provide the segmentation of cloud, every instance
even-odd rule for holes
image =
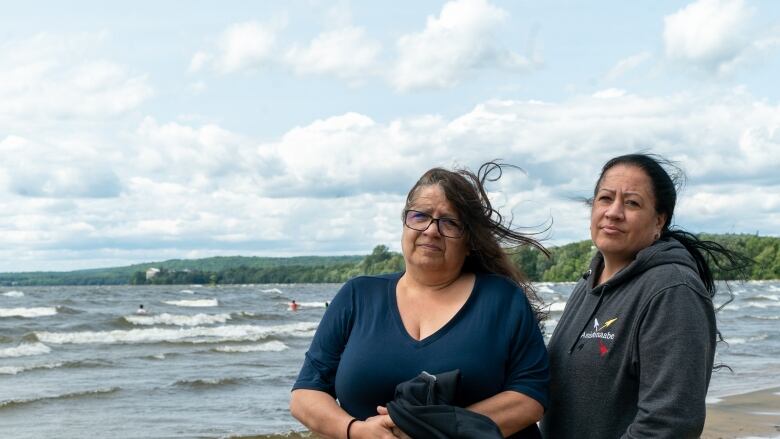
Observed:
[[[108,59],[100,54],[104,41],[109,37],[105,34],[92,34],[60,35],[41,33],[29,38],[11,40],[0,44],[0,99],[3,103],[0,107],[0,119],[23,121],[47,119],[63,119],[80,117],[103,118],[114,116],[136,108],[152,95],[153,91],[145,75],[130,73],[127,68]]]
[[[265,23],[250,21],[233,24],[223,31],[219,37],[215,48],[211,51],[201,50],[197,51],[190,60],[189,71],[196,72],[201,70],[208,65],[219,73],[226,74],[249,70],[256,70],[275,63],[277,34],[288,25],[286,18],[278,18],[272,21]]]
[[[484,0],[455,0],[444,4],[439,17],[428,17],[426,28],[421,32],[404,35],[397,40],[398,59],[389,80],[397,89],[402,91],[426,88],[444,88],[454,86],[475,70],[482,68],[494,67],[524,71],[533,68],[538,62],[501,47],[496,40],[494,30],[503,24],[509,14]]]
[[[26,197],[71,198],[109,198],[118,196],[122,188],[118,176],[91,154],[83,154],[76,149],[68,149],[61,146],[41,144],[16,136],[9,136],[0,142],[0,156],[5,157],[0,167],[0,180],[11,193]]]
[[[212,123],[207,123],[197,127],[171,122],[160,124],[154,118],[148,117],[141,122],[136,132],[134,149],[128,150],[124,159],[128,162],[135,175],[148,176],[159,182],[172,182],[192,185],[206,192],[219,187],[234,178],[247,175],[250,170],[263,171],[261,164],[255,157],[253,142]]]
[[[664,29],[663,36],[667,57],[673,60],[702,67],[709,70],[717,71],[719,67],[737,58],[750,44],[750,21],[753,11],[741,0],[699,0],[664,18]]]
[[[285,58],[297,74],[302,75],[310,74],[331,75],[341,79],[352,80],[360,79],[375,74],[377,58],[381,51],[381,45],[367,36],[364,28],[355,27],[346,27],[341,29],[325,32],[319,35],[306,47],[293,46],[288,51]]]
[[[160,121],[146,117],[136,129],[112,140],[127,146],[113,151],[99,142],[70,137],[51,143],[12,135],[0,141],[0,153],[7,158],[0,167],[0,208],[6,213],[0,220],[0,239],[15,251],[17,268],[45,259],[58,268],[102,260],[101,265],[169,257],[250,254],[362,253],[381,242],[398,250],[399,214],[406,193],[423,171],[435,166],[465,166],[476,169],[483,161],[499,157],[527,171],[509,171],[489,189],[496,204],[520,226],[537,226],[552,218],[551,244],[558,244],[587,238],[588,209],[574,198],[589,195],[601,165],[611,156],[647,149],[681,162],[691,179],[682,196],[677,222],[690,230],[720,232],[739,231],[775,233],[780,209],[780,183],[776,176],[780,152],[780,109],[739,89],[716,95],[677,94],[657,97],[641,96],[613,88],[592,94],[558,101],[489,100],[454,118],[426,115],[382,121],[354,112],[319,119],[291,129],[271,141],[259,141],[211,122]],[[84,192],[105,187],[112,188],[107,194]]]
[[[609,80],[614,80],[623,76],[646,62],[652,58],[652,55],[648,52],[642,52],[628,57],[621,60],[607,73],[606,78]]]

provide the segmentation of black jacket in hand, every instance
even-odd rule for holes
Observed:
[[[387,404],[389,415],[397,427],[414,439],[490,439],[503,438],[499,428],[489,417],[455,406],[461,371],[455,370],[434,375],[423,372],[418,376],[397,386],[395,392],[395,399]]]

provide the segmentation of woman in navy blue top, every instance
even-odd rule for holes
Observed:
[[[483,185],[493,171],[502,172],[499,164],[483,164],[477,175],[467,170],[449,171],[438,167],[426,172],[409,192],[403,216],[402,248],[407,271],[390,275],[358,277],[347,282],[331,302],[317,331],[293,389],[290,407],[293,415],[313,431],[328,438],[384,438],[405,437],[388,415],[384,405],[393,399],[395,386],[425,371],[433,374],[459,369],[462,378],[458,405],[486,416],[496,423],[505,437],[539,437],[536,425],[547,403],[548,359],[539,325],[539,301],[520,271],[513,265],[500,245],[532,244],[544,250],[536,241],[504,225],[500,214],[492,208]]]

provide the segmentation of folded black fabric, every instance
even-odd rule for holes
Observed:
[[[499,428],[490,418],[454,405],[456,401],[460,378],[460,370],[456,370],[434,375],[424,372],[411,380],[401,383],[396,387],[394,400],[387,404],[389,415],[397,427],[414,439],[496,439],[503,438]]]

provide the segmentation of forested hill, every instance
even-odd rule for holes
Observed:
[[[316,256],[281,258],[255,257],[217,257],[189,260],[171,260],[162,262],[140,264],[124,267],[61,272],[0,273],[0,285],[74,285],[129,284],[213,284],[342,282],[359,274],[376,274],[403,270],[403,257],[380,244],[368,256],[336,256],[330,257]],[[510,252],[512,258],[533,281],[576,281],[586,269],[595,250],[590,239],[557,247],[549,247],[552,256],[548,258],[538,250],[531,248],[516,249]],[[700,237],[718,242],[728,247],[739,251],[756,262],[748,270],[750,279],[780,279],[780,238],[730,234],[722,235],[701,234]],[[717,279],[731,279],[735,275],[722,272],[716,268],[715,275]],[[146,276],[149,268],[159,269],[152,277]]]
[[[239,267],[270,269],[282,269],[286,267],[298,267],[302,268],[323,267],[346,265],[355,265],[366,257],[358,254],[353,256],[307,256],[282,258],[278,257],[246,257],[242,256],[216,257],[197,259],[176,259],[159,262],[153,262],[138,264],[122,267],[91,269],[63,272],[44,272],[0,273],[0,285],[97,285],[128,284],[136,273],[145,273],[148,268],[157,268],[167,272],[197,272],[216,273]]]

